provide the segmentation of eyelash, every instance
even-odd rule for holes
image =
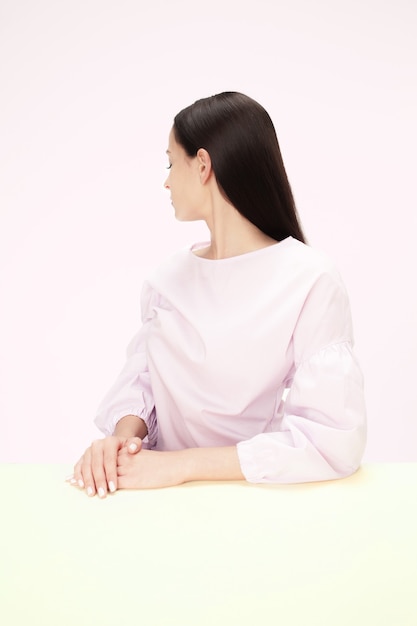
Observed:
[[[171,169],[172,165],[171,162],[166,169],[169,169],[167,170]]]

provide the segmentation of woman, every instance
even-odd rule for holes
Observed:
[[[257,102],[240,93],[228,92],[197,101],[176,115],[168,145],[169,173],[166,183],[178,220],[205,220],[210,231],[210,241],[181,251],[160,267],[142,289],[142,329],[129,345],[126,365],[100,407],[96,423],[107,437],[92,443],[76,465],[69,482],[101,497],[120,488],[164,487],[194,480],[246,480],[252,482],[286,483],[334,479],[352,474],[360,464],[365,442],[365,413],[362,375],[352,351],[352,334],[349,304],[343,284],[329,260],[305,244],[272,121],[265,110]]]

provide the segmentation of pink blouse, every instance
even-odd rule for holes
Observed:
[[[352,350],[352,327],[348,298],[340,277],[327,257],[289,236],[277,244],[239,256],[218,260],[203,259],[193,252],[200,244],[179,252],[161,266],[144,285],[142,295],[142,328],[129,345],[127,363],[99,408],[96,424],[107,435],[113,433],[119,419],[132,414],[142,418],[148,426],[148,447],[158,450],[174,450],[186,448],[236,445],[243,475],[250,482],[289,483],[332,479],[352,474],[359,466],[365,445],[366,429],[362,374]]]

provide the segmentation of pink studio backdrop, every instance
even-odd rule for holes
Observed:
[[[91,422],[97,405],[123,364],[126,345],[140,324],[139,298],[142,281],[156,264],[177,248],[208,237],[203,223],[177,224],[162,184],[165,177],[167,137],[174,114],[195,99],[225,90],[240,90],[262,102],[273,118],[300,213],[311,244],[326,251],[336,261],[350,292],[356,335],[356,350],[366,377],[369,422],[368,461],[417,461],[416,379],[416,326],[415,251],[416,213],[415,162],[417,94],[415,24],[417,5],[405,0],[383,3],[374,0],[255,2],[213,0],[209,6],[185,0],[172,3],[102,0],[65,2],[13,0],[0,7],[1,94],[0,191],[0,460],[8,462],[73,462],[98,433]]]

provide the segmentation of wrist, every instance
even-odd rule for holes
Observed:
[[[182,482],[213,480],[211,481],[224,480],[244,480],[244,476],[241,469],[236,446],[229,447],[209,448],[192,448],[181,450],[177,452],[180,471]]]
[[[144,420],[134,415],[126,415],[118,421],[114,431],[114,435],[117,436],[127,438],[134,437],[138,437],[142,439],[146,438],[147,432],[147,427]]]

